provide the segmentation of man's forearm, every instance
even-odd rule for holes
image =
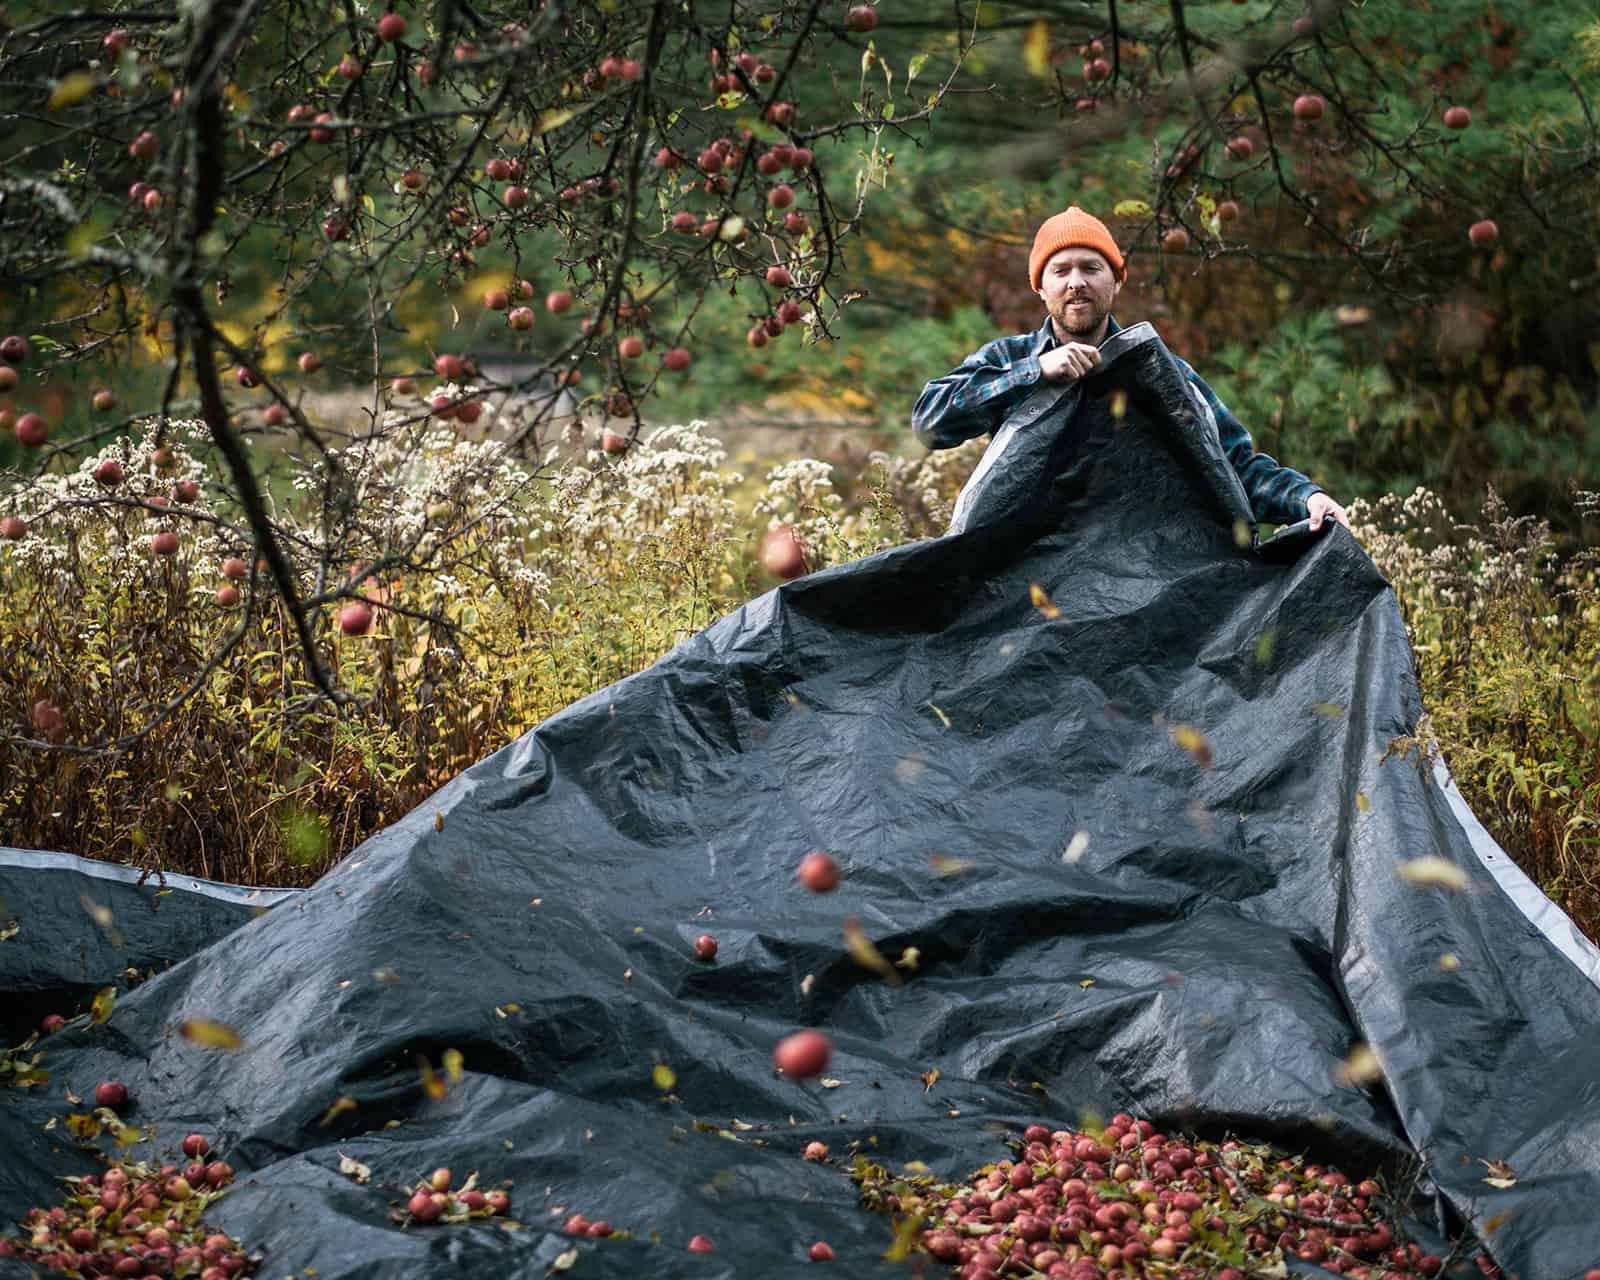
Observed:
[[[930,449],[951,447],[971,438],[998,430],[1007,412],[1037,385],[1041,377],[1038,358],[1029,354],[1006,364],[997,363],[987,348],[973,355],[953,372],[928,382],[914,407],[911,424],[918,439]]]

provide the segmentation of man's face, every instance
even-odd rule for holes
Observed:
[[[1098,251],[1085,247],[1069,246],[1056,252],[1045,264],[1038,292],[1058,330],[1072,340],[1087,340],[1098,336],[1121,286],[1107,259]]]

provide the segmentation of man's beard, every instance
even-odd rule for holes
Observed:
[[[1080,299],[1086,306],[1075,313],[1071,305],[1071,300],[1066,300],[1061,303],[1058,311],[1052,313],[1058,325],[1065,331],[1075,334],[1091,334],[1098,329],[1103,317],[1091,299]]]

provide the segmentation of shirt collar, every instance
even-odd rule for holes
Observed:
[[[1036,356],[1054,349],[1058,344],[1050,317],[1047,315],[1039,329],[1032,335],[1030,353]],[[1108,319],[1107,338],[1119,331],[1121,327],[1113,314]]]

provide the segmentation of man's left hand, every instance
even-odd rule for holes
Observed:
[[[1348,515],[1344,507],[1325,493],[1320,492],[1311,495],[1307,502],[1310,530],[1314,532],[1320,530],[1324,519],[1331,519],[1344,526],[1347,530],[1351,527]]]

